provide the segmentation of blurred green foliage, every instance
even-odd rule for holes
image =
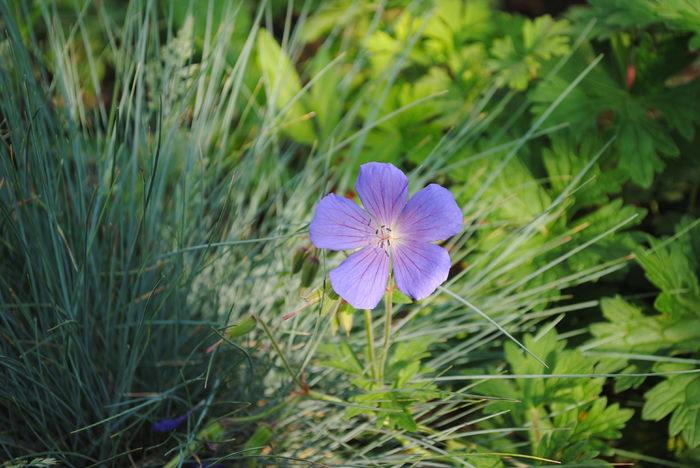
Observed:
[[[700,171],[697,128],[700,123],[700,4],[693,0],[593,0],[560,16],[528,18],[501,10],[490,0],[270,2],[212,0],[200,1],[57,1],[1,4],[0,68],[2,84],[0,185],[2,274],[3,334],[2,449],[21,466],[33,451],[69,457],[83,446],[91,463],[120,463],[137,446],[155,447],[143,459],[183,466],[194,454],[228,457],[255,466],[275,451],[293,454],[274,463],[306,459],[365,463],[373,457],[463,465],[506,466],[505,454],[535,456],[571,464],[604,465],[621,459],[620,446],[643,452],[631,443],[634,391],[643,392],[642,419],[668,422],[668,451],[638,456],[647,463],[670,455],[692,466],[700,460],[700,378],[695,374],[618,377],[612,390],[600,375],[696,370],[700,361],[700,247],[697,226]],[[347,189],[360,164],[370,161],[389,162],[450,187],[466,214],[465,234],[447,244],[455,263],[449,284],[518,336],[551,367],[546,368],[443,297],[413,305],[406,296],[396,300],[400,333],[390,349],[384,387],[364,364],[369,351],[357,335],[353,311],[327,300],[322,275],[327,263],[301,241],[288,251],[305,252],[305,266],[295,271],[282,248],[237,246],[222,256],[205,249],[171,262],[155,257],[190,246],[269,236],[303,226],[321,193]],[[253,316],[292,316],[303,316],[292,327],[278,326],[303,385],[294,391]],[[199,398],[227,408],[189,417],[188,427],[164,440],[149,433],[149,424],[192,407]],[[506,371],[538,377],[480,380],[475,395],[424,376],[489,375]],[[592,313],[577,323],[563,312],[589,308],[575,302],[590,282],[612,296],[599,301],[602,317]],[[338,390],[338,395],[315,395],[324,405],[296,408],[297,397],[310,395],[304,375],[316,386]],[[260,398],[270,398],[280,411],[252,411]],[[648,283],[629,281],[642,271]],[[344,328],[331,340],[324,332]]]
[[[682,371],[693,369],[700,360],[700,264],[700,239],[692,230],[700,223],[686,219],[676,227],[679,236],[671,242],[665,242],[649,237],[649,249],[637,248],[636,257],[647,278],[659,291],[653,303],[653,308],[636,305],[619,297],[607,299],[602,302],[602,310],[607,321],[594,324],[590,328],[595,340],[591,348],[631,357],[634,363],[626,366],[623,372],[634,373],[649,371],[657,372]],[[694,375],[677,374],[666,377],[646,392],[642,415],[645,419],[659,421],[670,415],[669,436],[679,436],[690,449],[700,446],[700,400],[697,393],[700,380]],[[642,377],[631,377],[617,380],[616,392],[639,386],[646,380]],[[649,358],[655,355],[665,356],[669,358],[637,363],[634,357]]]
[[[509,368],[513,374],[527,376],[521,379],[505,380],[489,380],[476,387],[486,394],[518,402],[495,402],[488,407],[487,412],[499,415],[488,424],[506,424],[531,428],[528,437],[531,453],[542,458],[559,460],[563,463],[590,463],[601,454],[612,455],[611,440],[622,437],[621,431],[634,412],[630,409],[621,409],[618,403],[609,404],[602,394],[604,378],[595,378],[594,374],[607,373],[612,369],[603,362],[587,359],[577,350],[565,350],[566,340],[558,339],[556,331],[550,330],[536,337],[525,335],[524,344],[548,363],[549,368],[545,368],[510,342],[505,344],[505,355]],[[581,378],[547,377],[541,379],[528,377],[542,375],[581,375]]]

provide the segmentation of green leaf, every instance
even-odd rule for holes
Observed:
[[[637,260],[644,270],[648,279],[662,291],[654,305],[658,310],[676,318],[700,319],[700,311],[697,306],[700,302],[700,282],[696,273],[698,259],[692,243],[693,233],[689,233],[670,245],[664,246],[660,241],[650,240],[651,248],[647,250],[637,249]],[[692,329],[689,322],[685,326]]]
[[[667,355],[696,353],[700,351],[700,319],[698,309],[700,302],[700,288],[697,275],[700,257],[700,245],[692,234],[692,229],[699,225],[687,218],[676,227],[678,237],[671,242],[650,239],[651,247],[647,250],[637,248],[637,259],[649,280],[662,290],[654,303],[658,313],[653,315],[643,313],[641,309],[618,297],[601,300],[603,313],[608,322],[593,324],[590,328],[598,343],[597,348],[629,353],[653,354],[662,353]],[[670,375],[645,393],[645,402],[642,413],[644,419],[658,421],[670,415],[669,434],[673,436],[680,434],[687,445],[692,448],[700,445],[700,377],[693,375]],[[665,361],[661,358],[653,367],[654,371],[662,372],[690,369],[689,365]],[[615,385],[618,391],[640,383],[641,378],[632,378]],[[635,373],[649,371],[641,364],[626,367],[624,371]]]
[[[564,463],[578,463],[595,459],[599,453],[609,453],[610,440],[621,437],[621,430],[632,415],[632,410],[620,408],[617,404],[608,405],[607,399],[601,396],[604,378],[579,379],[559,378],[542,379],[515,379],[511,382],[488,380],[478,385],[479,391],[486,392],[490,395],[518,400],[518,402],[495,402],[488,407],[487,413],[508,410],[508,416],[500,417],[513,420],[501,423],[540,429],[531,438],[532,452],[537,456],[556,459]],[[603,366],[573,350],[565,350],[566,342],[558,338],[555,330],[551,329],[547,333],[534,337],[527,335],[522,340],[527,348],[542,357],[551,367],[545,370],[542,365],[511,343],[505,344],[506,359],[514,374],[589,374],[609,370],[609,366]]]
[[[421,360],[429,356],[428,347],[435,340],[432,336],[419,339],[399,342],[390,357],[387,368],[386,376],[389,380],[394,381],[394,386],[397,388],[405,387],[414,376],[421,371],[428,371],[421,366]]]
[[[645,394],[647,400],[643,409],[643,418],[657,421],[673,412],[669,425],[669,435],[674,436],[680,434],[691,449],[700,445],[700,377],[692,375],[674,375],[669,377],[663,382],[657,385]]]
[[[404,392],[388,391],[382,392],[362,393],[351,397],[350,401],[364,406],[380,408],[378,411],[362,408],[349,408],[344,415],[348,418],[363,414],[369,415],[374,414],[376,417],[376,427],[392,429],[396,426],[408,431],[415,432],[417,429],[417,425],[408,407],[417,400],[410,393]]]
[[[589,16],[599,19],[601,24],[596,27],[597,35],[601,37],[608,36],[624,28],[643,28],[655,24],[662,24],[671,29],[684,32],[690,32],[695,34],[690,44],[691,51],[700,44],[700,4],[693,0],[588,0],[593,7],[587,12]],[[583,9],[575,14],[579,20],[583,20],[587,14]]]
[[[694,408],[700,406],[700,378],[696,378],[690,382],[686,388],[686,393],[685,400],[690,403]]]
[[[692,138],[696,127],[700,122],[700,110],[694,103],[700,99],[700,85],[697,80],[681,86],[671,85],[676,61],[682,65],[685,59],[673,45],[675,38],[669,37],[660,41],[645,40],[636,49],[629,45],[629,39],[619,38],[612,42],[613,58],[603,62],[586,76],[562,103],[552,113],[547,123],[570,122],[578,141],[591,138],[591,135],[616,135],[613,152],[605,159],[615,159],[621,172],[643,187],[649,187],[655,175],[665,167],[664,158],[678,157],[680,150],[674,130],[687,139]],[[581,64],[592,60],[596,51],[588,44],[583,44],[558,73],[546,82],[539,83],[529,95],[534,104],[533,112],[540,115],[581,72]],[[673,63],[674,67],[663,67],[653,59],[649,59],[637,68],[628,56],[655,57],[660,54],[658,48],[669,49],[664,55],[672,56],[666,62]],[[636,79],[631,84],[625,76],[629,65],[636,73]]]
[[[390,401],[392,402],[383,403],[381,407],[388,409],[397,409],[401,412],[383,413],[386,417],[378,419],[377,424],[378,427],[388,426],[390,430],[397,426],[404,430],[411,432],[417,432],[417,424],[414,419],[405,402]],[[397,398],[397,393],[391,393],[392,400]]]
[[[403,293],[400,290],[396,289],[392,292],[392,302],[395,304],[409,304],[413,303],[413,300],[408,296]]]
[[[344,96],[342,95],[338,85],[341,82],[342,76],[340,68],[341,65],[337,63],[329,69],[323,69],[331,63],[332,59],[329,48],[321,48],[313,60],[312,69],[314,76],[318,76],[317,80],[312,86],[310,92],[310,100],[313,104],[313,109],[316,114],[315,118],[320,127],[320,132],[323,139],[328,138],[336,129],[343,113]],[[323,70],[323,74],[319,75]]]
[[[484,193],[484,198],[490,201],[494,206],[489,217],[490,222],[504,222],[516,226],[526,224],[542,213],[551,202],[551,198],[534,177],[529,167],[519,159],[513,158],[504,168]],[[498,166],[502,160],[496,157],[478,160],[466,166],[463,171],[454,174],[455,178],[464,182],[463,199],[466,204],[473,195],[482,191],[483,183]],[[539,226],[540,231],[546,231],[546,226]]]
[[[569,133],[551,139],[551,147],[542,150],[542,161],[546,170],[552,190],[553,195],[559,195],[568,187],[572,179],[581,173],[595,155],[603,146],[603,142],[597,138],[588,138],[578,142],[578,141]],[[609,202],[609,194],[617,194],[628,177],[620,169],[610,169],[602,171],[599,164],[594,164],[584,176],[583,180],[594,178],[591,182],[578,189],[572,196],[575,201],[575,205],[571,212],[575,213],[577,209],[594,205],[601,205]]]
[[[521,27],[520,34],[516,36],[508,36],[494,40],[491,50],[494,59],[490,61],[490,65],[505,82],[509,86],[517,90],[525,90],[530,82],[535,79],[544,62],[569,52],[568,25],[567,21],[555,21],[548,14],[531,20],[524,20]]]
[[[700,47],[700,34],[696,34],[691,40],[689,43],[689,49],[693,51],[697,51]]]
[[[290,59],[269,32],[263,28],[258,31],[257,41],[258,59],[265,81],[268,99],[277,111],[289,107],[279,123],[279,128],[285,133],[297,141],[309,144],[315,140],[316,136],[313,126],[308,117],[309,111],[301,100],[302,96],[297,99],[301,91],[301,81]]]
[[[697,377],[682,375],[675,375],[668,378],[645,393],[646,402],[643,408],[642,417],[649,420],[658,421],[665,417],[685,402],[685,394],[688,383]]]
[[[630,205],[624,205],[623,199],[617,198],[611,202],[601,206],[589,214],[575,219],[578,229],[572,235],[572,245],[580,245],[592,239],[635,215],[638,215],[624,227],[631,227],[642,222],[646,213],[646,209]],[[634,232],[616,232],[598,241],[567,261],[574,271],[578,271],[598,265],[616,258],[622,258],[628,256],[637,245]],[[594,180],[591,184],[598,184]]]
[[[633,388],[637,388],[647,379],[643,376],[627,377],[623,376],[615,379],[614,386],[615,392],[618,393]],[[621,374],[637,374],[645,372],[648,372],[648,368],[641,368],[637,365],[630,365],[621,370]]]
[[[372,12],[372,4],[361,2],[357,2],[353,0],[333,0],[323,2],[318,10],[299,24],[300,30],[300,39],[306,43],[310,43],[319,39],[334,28],[341,26],[346,26],[356,20],[364,20],[363,16]]]
[[[644,315],[639,308],[619,297],[601,299],[601,307],[604,315],[609,321],[591,325],[591,331],[596,340],[603,342],[595,349],[616,350],[626,352],[633,352],[651,354],[667,348],[672,342],[668,332],[676,323],[668,317]],[[700,338],[700,329],[694,333]],[[682,341],[687,337],[680,337]]]
[[[254,450],[250,453],[260,453],[264,445],[272,438],[273,434],[272,430],[269,426],[265,424],[260,424],[257,428],[253,434],[246,442],[243,447],[248,450]]]
[[[629,115],[623,115],[620,119],[621,123],[617,140],[617,146],[619,150],[620,158],[620,168],[628,172],[632,180],[643,187],[650,187],[655,172],[660,172],[664,167],[664,163],[657,153],[654,144],[655,138]]]
[[[343,341],[340,345],[323,344],[319,345],[319,352],[327,358],[319,364],[340,370],[349,374],[363,377],[365,374],[365,370],[364,366],[360,361],[355,353],[347,342]]]
[[[669,424],[669,433],[671,436],[675,436],[681,433],[684,441],[692,448],[693,448],[700,444],[700,408],[690,408],[683,406],[674,411]]]
[[[237,53],[241,48],[251,28],[251,5],[241,2],[234,3],[229,0],[208,0],[207,6],[211,8],[211,14],[200,14],[192,2],[174,2],[167,0],[159,0],[161,10],[164,18],[169,17],[172,13],[172,22],[179,28],[183,27],[191,16],[194,20],[193,28],[194,38],[194,44],[199,51],[203,50],[207,30],[211,33],[220,27],[224,21],[233,21],[231,48],[233,53],[228,56],[230,60],[235,62]]]
[[[391,128],[378,128],[368,133],[363,150],[355,161],[358,165],[363,163],[372,162],[389,162],[398,163],[401,149],[401,134],[399,130]]]
[[[451,48],[458,47],[469,41],[482,41],[489,38],[495,28],[495,23],[492,17],[494,13],[487,0],[474,0],[467,2],[459,0],[443,0],[435,4],[435,9],[424,30],[424,36],[442,41],[442,48]]]

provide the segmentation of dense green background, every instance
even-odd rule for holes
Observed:
[[[222,466],[531,466],[605,466],[611,463],[681,467],[700,465],[700,236],[699,232],[700,4],[694,0],[588,0],[563,11],[562,3],[475,0],[413,1],[100,1],[57,0],[42,2],[0,1],[0,451],[1,466],[199,466],[200,461]],[[330,191],[351,197],[359,165],[371,161],[391,162],[409,174],[411,193],[433,181],[450,188],[466,216],[463,232],[445,243],[454,265],[444,291],[416,303],[395,293],[392,321],[383,320],[384,310],[354,311],[330,291],[326,274],[344,255],[314,250],[305,232],[318,199]],[[371,366],[371,347],[382,348],[384,328],[391,333],[386,372],[379,383]],[[170,432],[154,432],[154,423],[183,417]]]

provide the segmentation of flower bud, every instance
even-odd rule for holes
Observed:
[[[292,260],[292,265],[291,270],[292,274],[298,273],[302,268],[305,260],[308,255],[308,248],[299,248],[295,253]]]
[[[306,288],[310,286],[315,278],[318,272],[319,268],[319,263],[318,258],[313,256],[309,256],[306,260],[301,270],[301,285]]]

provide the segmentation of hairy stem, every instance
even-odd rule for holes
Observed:
[[[371,310],[366,309],[364,310],[365,328],[367,340],[367,356],[369,364],[370,370],[370,375],[373,379],[377,379],[377,364],[375,359],[372,314]]]
[[[295,382],[303,392],[306,392],[308,389],[306,385],[302,382],[293,370],[291,366],[282,351],[268,326],[264,320],[258,317],[257,318],[258,322],[262,325],[264,330],[271,342],[274,348],[278,355],[281,359],[285,368]]]
[[[385,318],[383,340],[382,351],[379,365],[378,378],[379,382],[383,382],[385,368],[389,346],[390,335],[392,319],[392,304],[393,282],[393,277],[390,275],[385,296]]]

